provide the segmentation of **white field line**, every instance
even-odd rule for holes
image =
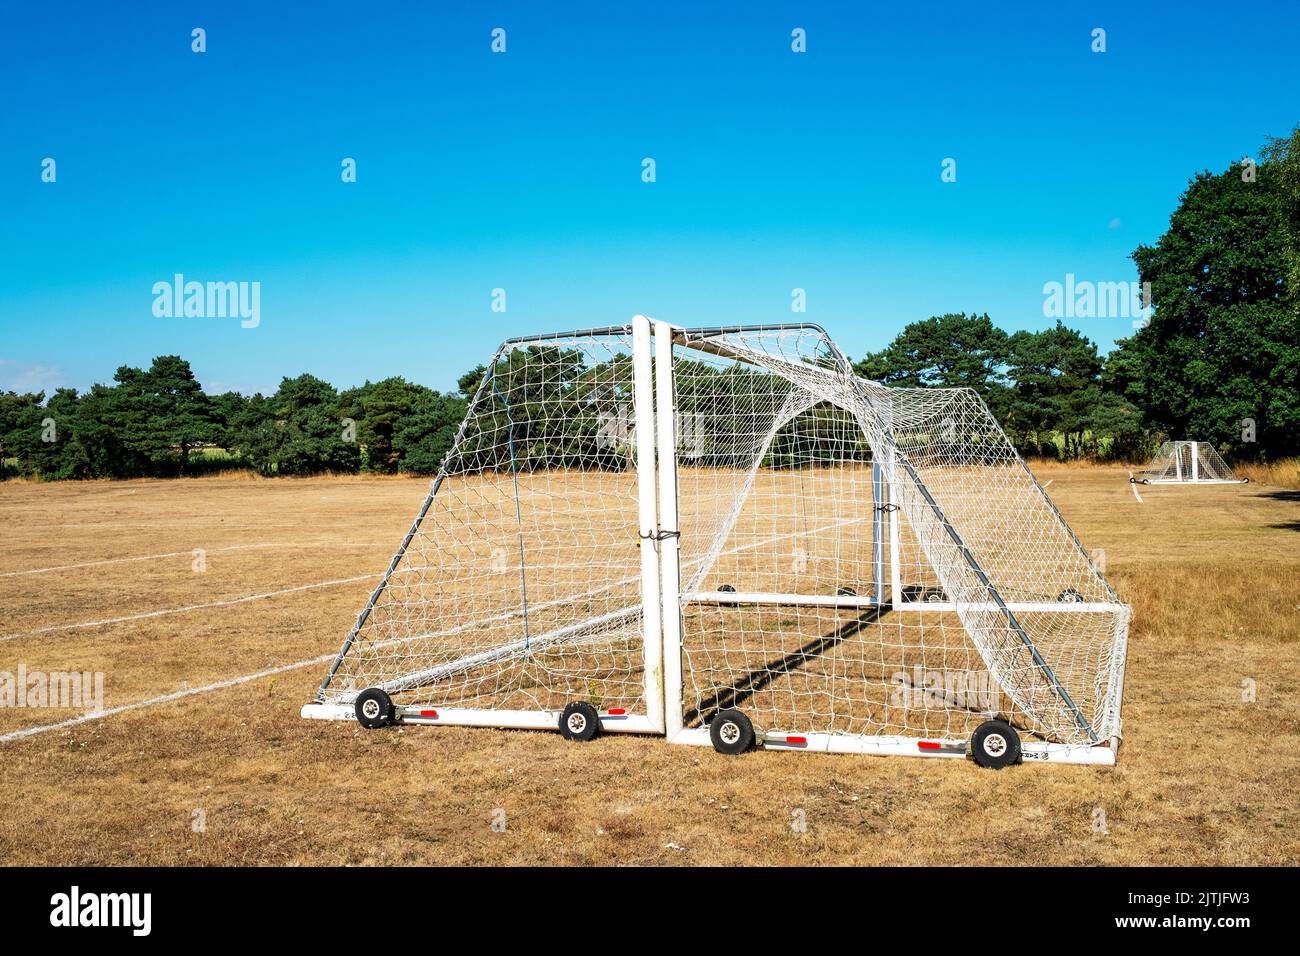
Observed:
[[[162,609],[118,617],[85,622],[77,622],[53,625],[33,630],[0,636],[0,643],[57,631],[96,627],[212,608],[231,606],[292,593],[356,582],[381,577],[379,572],[356,577],[320,582],[235,598],[175,608]],[[640,579],[633,577],[539,606],[539,609],[593,595]],[[798,535],[805,532],[794,532],[739,546],[722,553],[731,554],[759,547]],[[819,529],[812,529],[812,533],[847,524],[858,523],[866,518],[839,520]],[[492,620],[509,619],[522,613],[515,611],[489,619],[473,622],[474,627]],[[403,640],[420,639],[443,634],[423,634]],[[701,557],[682,563],[687,566],[705,559]],[[262,545],[236,546],[239,547],[262,547]],[[455,633],[454,628],[446,634]]]
[[[73,564],[6,572],[0,572],[0,578],[39,574],[119,563],[155,560],[176,557],[192,557],[195,549],[191,550],[145,555],[105,559]],[[241,550],[287,548],[322,548],[326,547],[345,548],[391,547],[391,542],[349,543],[321,542],[319,543],[265,543],[236,545],[210,549],[202,549],[207,554],[213,554]]]
[[[391,638],[370,648],[384,647],[393,644],[450,636],[486,625],[523,617],[522,610],[510,610],[487,617],[480,617],[443,630],[426,632],[400,638]],[[585,591],[544,602],[533,602],[529,604],[530,613],[546,610],[638,582],[640,578],[639,574],[613,581]],[[842,519],[809,531],[796,531],[737,546],[720,552],[716,557],[736,554],[802,535],[812,534],[849,524],[861,523],[869,519],[865,516],[861,518]],[[709,560],[710,555],[706,553],[681,562],[681,568],[689,568]],[[399,569],[394,575],[408,572]]]
[[[337,651],[316,657],[195,688],[190,688],[44,725],[29,727],[0,735],[0,743],[24,738],[50,731],[70,727],[122,713],[170,702],[205,693],[213,692],[284,672],[333,661],[338,656]],[[171,609],[116,619],[112,621],[58,626],[42,630],[91,626],[98,623],[111,623],[215,606],[229,605],[271,596],[341,583],[354,582],[380,576],[373,574],[350,579],[302,586],[281,591],[188,608]],[[747,550],[794,536],[781,535],[728,550],[727,554]],[[826,528],[853,523],[866,519],[850,519],[833,523]],[[399,638],[379,643],[376,647],[399,643],[406,639]],[[7,635],[0,640],[10,640],[23,635]]]
[[[307,584],[274,591],[182,607],[156,610],[118,617],[86,622],[78,622],[53,625],[33,630],[0,636],[0,642],[8,641],[57,631],[101,626],[205,609],[230,606],[292,593],[380,578],[379,572],[367,575]]]
[[[187,697],[219,690],[308,666],[325,663],[338,656],[333,653],[324,656],[276,667],[195,688],[188,688],[151,698],[81,715],[54,723],[29,727],[0,735],[0,743],[19,739],[58,729],[70,727],[118,714],[182,699]]]

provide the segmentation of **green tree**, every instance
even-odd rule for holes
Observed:
[[[252,398],[238,415],[237,424],[241,434],[240,454],[260,473],[266,475],[305,475],[327,471],[353,472],[359,469],[360,455],[356,440],[347,440],[337,392],[331,385],[309,374],[283,379],[277,393],[268,399],[259,395]]]
[[[1133,457],[1142,446],[1145,435],[1139,411],[1121,395],[1105,389],[1103,360],[1091,339],[1057,321],[1054,327],[1040,331],[1019,331],[1009,338],[1007,374],[1014,386],[1003,417],[1003,426],[1020,448],[1040,454],[1059,454],[1066,458],[1089,456]]]
[[[395,446],[395,435],[406,419],[437,393],[424,386],[408,382],[398,375],[346,391],[338,398],[342,413],[356,422],[358,441],[361,447],[363,468],[383,473],[395,473],[398,469],[403,452]]]
[[[404,471],[426,474],[436,473],[452,445],[456,432],[465,416],[467,401],[456,395],[445,395],[430,391],[428,395],[420,399],[411,413],[396,423],[392,441],[393,450],[399,456],[399,468]]]
[[[1002,368],[1007,358],[1008,338],[1005,332],[994,325],[987,314],[949,313],[909,324],[884,350],[865,357],[854,366],[858,374],[888,385],[904,387],[968,387],[973,389],[992,406],[1000,404],[1006,394]]]
[[[125,448],[147,459],[159,473],[183,472],[188,468],[190,452],[198,445],[211,442],[219,433],[210,402],[186,361],[177,356],[158,356],[147,371],[122,365],[114,375],[119,387],[112,398],[105,398],[104,406],[109,422],[120,430],[121,441]]]
[[[1285,255],[1288,265],[1288,289],[1291,302],[1295,309],[1300,311],[1300,127],[1296,127],[1288,137],[1276,138],[1270,141],[1263,150],[1263,156],[1272,174],[1276,176],[1283,199],[1282,215],[1285,244]]]
[[[18,411],[16,426],[9,437],[23,473],[50,479],[91,478],[87,457],[77,439],[78,395],[74,388],[59,388],[42,404],[29,404]]]
[[[1300,452],[1300,311],[1288,303],[1287,278],[1295,263],[1288,248],[1288,222],[1294,222],[1294,193],[1288,194],[1287,175],[1279,162],[1264,161],[1252,180],[1239,165],[1217,175],[1206,171],[1191,180],[1164,234],[1154,246],[1141,245],[1133,254],[1142,280],[1150,283],[1155,310],[1148,325],[1122,344],[1124,395],[1139,407],[1152,425],[1173,437],[1205,440],[1242,454],[1286,455]],[[1258,443],[1242,444],[1243,420],[1254,420]]]
[[[0,391],[0,481],[8,476],[7,458],[18,458],[17,467],[19,472],[23,472],[24,464],[19,455],[19,446],[23,443],[19,431],[31,418],[32,410],[39,408],[44,401],[44,393],[19,393],[12,391]]]

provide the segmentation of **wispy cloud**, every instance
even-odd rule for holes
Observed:
[[[67,382],[67,377],[63,369],[56,365],[33,364],[23,363],[16,360],[0,358],[0,390],[9,390],[19,392],[51,392]]]

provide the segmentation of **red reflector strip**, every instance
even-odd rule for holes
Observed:
[[[611,716],[622,716],[626,714],[626,709],[622,708],[615,708],[607,711],[607,714]]]
[[[918,741],[917,748],[924,750],[937,750],[941,749],[941,744],[936,742],[926,741]]]
[[[421,710],[418,715],[422,717],[426,717],[437,718],[439,713],[435,710]]]
[[[786,736],[786,743],[791,744],[806,745],[807,741],[806,737],[802,736]]]

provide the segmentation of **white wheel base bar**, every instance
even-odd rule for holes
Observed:
[[[951,758],[966,758],[966,741],[943,738],[922,738],[895,736],[871,736],[821,733],[797,734],[766,733],[758,735],[758,745],[767,750],[800,751],[804,752]],[[1047,763],[1112,766],[1116,763],[1116,750],[1113,742],[1109,745],[1074,745],[1034,742],[1023,742],[1022,756],[1024,763]],[[671,743],[698,746],[712,746],[708,728],[688,728],[680,731],[670,739]]]
[[[1138,483],[1153,485],[1207,485],[1230,484],[1243,484],[1248,483],[1243,479],[1236,479],[1232,480],[1226,479],[1178,479],[1137,479]]]
[[[541,730],[558,730],[561,711],[487,710],[410,705],[400,705],[395,709],[400,724],[417,724]],[[662,726],[656,726],[649,716],[628,713],[616,709],[599,713],[602,732],[644,733],[649,734],[662,733]],[[299,716],[307,719],[344,721],[357,719],[352,704],[311,703],[303,706]]]
[[[828,595],[805,595],[789,593],[763,592],[702,591],[682,594],[682,603],[844,607],[855,608],[884,607],[893,611],[916,612],[957,611],[955,602],[934,602],[918,601],[893,604],[886,602],[881,603],[868,596]],[[1080,613],[1111,613],[1121,611],[1124,606],[1113,602],[1008,602],[1006,607],[1013,612]],[[973,602],[962,606],[972,610],[1001,611],[1001,606],[991,602]]]

